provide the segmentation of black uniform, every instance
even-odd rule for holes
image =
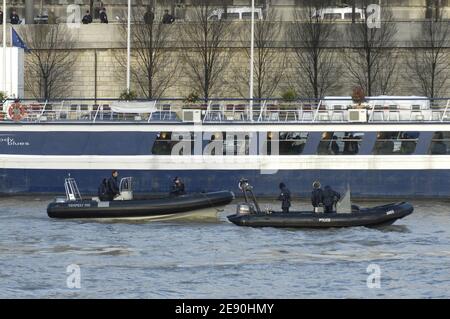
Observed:
[[[113,177],[113,176],[109,178],[108,183],[108,194],[111,201],[115,196],[120,194],[119,185],[119,183],[117,177]]]
[[[99,197],[101,201],[109,201],[108,182],[106,178],[104,178],[98,188],[98,197]]]
[[[281,192],[278,198],[278,200],[282,201],[282,209],[283,213],[288,213],[291,205],[291,196],[290,192],[288,188],[284,186],[284,187],[281,188]]]
[[[84,24],[88,24],[92,23],[92,16],[88,13],[83,17],[82,22]]]
[[[108,20],[107,15],[105,11],[101,11],[99,16],[101,23],[105,23],[108,24]]]
[[[324,211],[326,213],[330,213],[334,212],[334,205],[338,202],[340,198],[340,194],[332,189],[329,185],[324,188],[323,195],[323,203],[325,208]]]
[[[183,183],[180,181],[179,183],[175,183],[172,185],[172,189],[170,193],[173,196],[177,196],[186,194],[185,189],[184,183]]]
[[[319,207],[323,202],[323,192],[321,188],[316,188],[318,189],[314,189],[311,194],[311,202],[314,208]]]
[[[170,24],[174,22],[175,20],[175,19],[171,14],[167,13],[163,15],[162,22],[164,24]]]
[[[13,24],[18,24],[20,23],[20,19],[18,15],[16,14],[11,14],[10,19],[10,23]]]

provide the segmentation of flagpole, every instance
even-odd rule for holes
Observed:
[[[251,27],[251,34],[250,55],[250,69],[249,90],[249,98],[250,102],[249,104],[250,120],[253,121],[253,87],[254,59],[254,22],[255,8],[255,4],[254,0],[252,0]]]
[[[131,28],[130,30],[131,24],[131,0],[128,0],[128,7],[127,36],[127,72],[126,76],[127,86],[127,93],[130,93],[130,58],[131,52],[130,47],[131,43]]]
[[[3,46],[2,60],[3,66],[3,86],[2,90],[8,95],[8,94],[6,91],[6,0],[3,0]]]

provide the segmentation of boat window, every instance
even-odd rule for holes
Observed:
[[[171,134],[170,132],[162,132],[158,133],[155,141],[152,148],[152,154],[157,155],[170,155],[172,147]]]
[[[321,140],[318,147],[317,154],[322,155],[355,155],[359,153],[360,148],[364,133],[360,132],[323,132]]]
[[[250,144],[250,140],[248,135],[241,136],[238,134],[235,135],[231,134],[227,134],[224,138],[224,145],[223,150],[226,155],[249,155]]]
[[[270,155],[278,155],[278,154],[272,154],[271,147],[273,143],[278,141],[279,149],[279,155],[296,155],[302,154],[308,137],[308,133],[304,132],[278,132],[280,133],[272,132],[267,133],[267,154]]]
[[[216,143],[221,141],[222,147],[222,154],[217,153],[218,149],[215,147],[211,148],[205,147],[203,152],[207,152],[209,156],[210,155],[226,155],[230,156],[235,155],[249,155],[250,151],[250,139],[249,135],[245,133],[221,132],[215,132],[211,137],[209,144]]]
[[[439,131],[434,133],[430,147],[429,152],[429,154],[438,155],[446,155],[450,154],[450,132],[443,132]]]
[[[409,155],[414,153],[416,148],[417,143],[420,133],[418,132],[380,132],[377,134],[377,138],[373,152],[374,155]]]
[[[194,139],[192,135],[194,133],[188,133],[178,134],[177,132],[178,138],[172,135],[176,133],[168,132],[162,132],[158,133],[155,141],[152,147],[152,151],[151,151],[153,155],[187,155],[192,154]],[[190,142],[191,145],[184,145],[185,147],[182,147],[183,145],[179,145],[175,150],[174,146],[181,142]],[[176,154],[172,153],[176,152]]]

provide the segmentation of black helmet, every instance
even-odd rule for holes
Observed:
[[[283,183],[280,183],[279,186],[280,190],[281,189],[285,187],[287,186]]]

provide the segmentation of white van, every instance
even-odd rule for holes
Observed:
[[[227,20],[251,20],[251,7],[234,7],[232,8],[227,8],[227,12],[226,16]],[[214,9],[208,17],[209,20],[221,20],[225,15],[224,9]],[[259,20],[263,20],[263,14],[261,8],[255,8],[254,15],[255,19]]]
[[[335,7],[331,8],[325,8],[314,12],[312,16],[314,18],[318,16],[322,19],[339,20],[352,20],[352,7]],[[355,19],[358,20],[362,19],[364,13],[363,9],[357,8],[355,10]]]

